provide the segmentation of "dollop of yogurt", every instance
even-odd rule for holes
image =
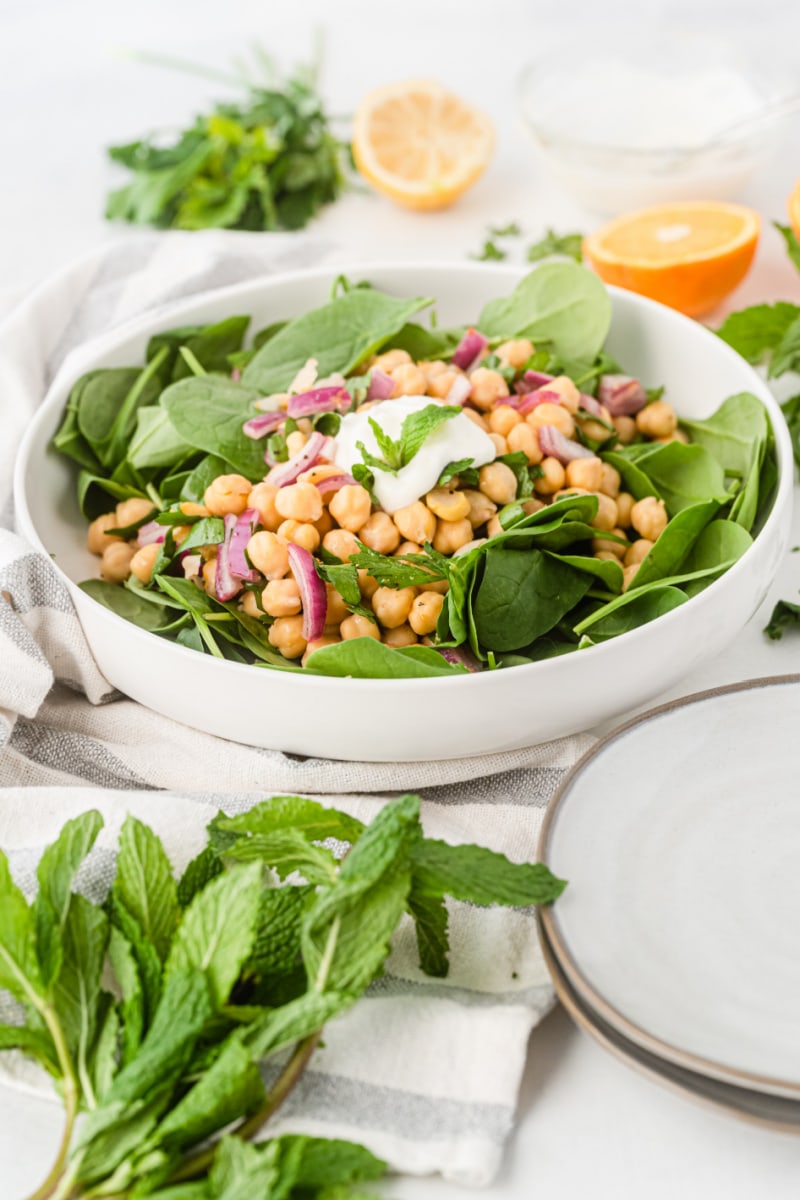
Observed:
[[[428,437],[409,463],[395,473],[373,468],[375,495],[383,509],[390,514],[414,502],[434,488],[443,471],[450,463],[469,458],[475,468],[487,464],[496,457],[496,449],[489,436],[462,413],[439,425]],[[370,419],[386,434],[396,440],[400,438],[403,422],[407,416],[439,402],[425,396],[401,396],[343,416],[335,441],[334,460],[344,471],[351,472],[353,466],[364,462],[358,443],[362,443],[369,452],[380,459],[381,453]]]

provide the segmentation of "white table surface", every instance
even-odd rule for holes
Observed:
[[[145,49],[221,65],[256,39],[287,65],[305,57],[315,25],[323,30],[325,46],[322,88],[332,111],[350,113],[365,89],[395,77],[430,76],[450,85],[492,114],[499,141],[493,167],[455,209],[441,214],[411,215],[370,194],[351,194],[323,214],[311,231],[341,248],[341,258],[461,258],[480,247],[488,224],[517,219],[533,241],[550,224],[560,231],[591,229],[597,218],[559,190],[527,141],[513,106],[513,81],[526,58],[560,34],[585,34],[593,12],[607,30],[630,25],[634,10],[651,34],[656,55],[659,29],[680,28],[724,38],[763,39],[780,58],[800,43],[800,10],[793,1],[667,0],[652,4],[607,0],[601,11],[588,0],[406,0],[402,6],[366,0],[227,1],[143,0],[125,6],[101,0],[1,0],[0,16],[0,313],[52,271],[111,237],[136,235],[102,222],[103,197],[113,178],[102,148],[152,128],[181,122],[221,89],[202,80],[131,63],[121,51]],[[529,1195],[628,1200],[787,1198],[798,1194],[800,1140],[758,1129],[687,1102],[631,1072],[574,1029],[562,1010],[556,1010],[532,1036],[516,1128],[502,1173],[485,1195],[493,1200],[526,1200]],[[50,1102],[0,1087],[0,1200],[21,1200],[45,1174],[59,1134],[60,1111]],[[800,638],[791,634],[775,644],[760,632],[776,598],[798,599],[800,554],[789,554],[765,604],[729,650],[667,694],[671,696],[750,677],[800,671]],[[730,306],[780,297],[800,302],[800,277],[787,262],[778,235],[767,224],[752,272]],[[783,153],[741,198],[769,218],[785,221],[785,199],[800,170],[800,122]],[[401,1179],[386,1190],[406,1200],[449,1200],[469,1193],[434,1179]],[[566,53],[564,85],[579,66],[579,55]],[[792,545],[800,544],[800,520],[796,517]]]

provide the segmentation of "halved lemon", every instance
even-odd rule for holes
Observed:
[[[796,237],[800,240],[800,180],[799,178],[789,197],[788,206],[790,224]]]
[[[450,205],[470,187],[485,169],[490,159],[494,142],[493,126],[487,117],[433,81],[415,80],[385,85],[368,93],[361,102],[355,114],[352,148],[357,168],[373,186],[399,203],[413,209],[439,209]]]
[[[757,213],[745,207],[721,202],[674,202],[637,211],[613,220],[584,240],[584,253],[589,263],[603,280],[657,300],[692,317],[710,312],[743,280],[752,262],[760,232],[760,219]]]

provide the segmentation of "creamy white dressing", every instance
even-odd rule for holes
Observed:
[[[495,446],[489,437],[463,413],[443,423],[432,432],[409,463],[395,474],[378,469],[373,469],[375,494],[382,508],[391,513],[412,503],[434,488],[443,471],[450,463],[469,458],[474,466],[479,467],[493,460],[496,455]],[[349,473],[355,464],[363,464],[363,457],[357,445],[360,441],[372,455],[383,457],[370,424],[370,418],[387,434],[394,439],[399,439],[404,420],[408,415],[440,402],[424,396],[402,396],[347,415],[343,419],[335,441],[334,462]]]

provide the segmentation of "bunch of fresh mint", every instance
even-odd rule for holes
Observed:
[[[116,1200],[226,1200],[262,1196],[275,1200],[332,1200],[349,1183],[378,1178],[386,1165],[362,1147],[339,1141],[285,1135],[253,1146],[251,1140],[296,1084],[319,1040],[323,1024],[353,1004],[383,968],[393,934],[405,912],[414,919],[421,966],[430,975],[444,976],[448,969],[447,896],[479,905],[528,905],[552,902],[566,886],[541,865],[517,864],[476,845],[453,846],[423,836],[417,796],[407,795],[387,804],[370,825],[306,798],[277,796],[236,817],[217,816],[208,829],[208,844],[176,881],[164,848],[153,830],[129,815],[121,830],[114,881],[104,903],[96,904],[74,889],[76,878],[104,823],[94,810],[68,822],[38,863],[38,895],[30,905],[13,881],[6,856],[0,851],[0,984],[21,1003],[22,1022],[0,1027],[0,1049],[21,1049],[51,1073],[63,1098],[67,1121],[53,1168],[31,1200],[112,1197]],[[274,1084],[265,1087],[258,1064],[291,1046]]]

